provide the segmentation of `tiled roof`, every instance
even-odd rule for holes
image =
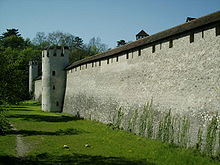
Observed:
[[[177,26],[161,32],[155,34],[144,38],[127,44],[123,46],[110,50],[106,52],[101,53],[94,56],[89,57],[73,63],[66,67],[67,71],[68,70],[75,67],[80,65],[83,64],[101,59],[110,57],[120,53],[128,51],[132,49],[141,47],[142,46],[146,45],[174,36],[200,27],[203,26],[220,21],[220,11],[217,11],[217,12],[198,18],[191,21]]]
[[[135,36],[149,36],[149,34],[148,34],[143,30],[142,30]]]

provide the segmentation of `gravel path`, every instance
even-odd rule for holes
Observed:
[[[25,157],[28,152],[28,149],[27,144],[26,146],[22,139],[22,135],[17,135],[16,138],[16,147],[17,157]]]
[[[23,142],[23,140],[22,138],[24,137],[20,134],[17,134],[16,139],[16,149],[17,157],[25,157],[28,152],[28,146],[24,144],[26,143]],[[14,125],[10,125],[13,127],[13,131],[18,132],[18,130],[17,129],[12,126]]]

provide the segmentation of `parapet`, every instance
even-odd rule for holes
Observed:
[[[29,61],[29,65],[38,65],[38,61],[37,61],[31,60],[33,61]]]
[[[69,49],[69,47],[67,46],[49,46],[47,47],[43,50],[56,49]]]

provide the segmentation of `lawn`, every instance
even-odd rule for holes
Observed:
[[[4,136],[0,136],[0,164],[93,164],[108,165],[112,164],[153,165],[214,165],[220,164],[220,162],[211,159],[191,149],[184,149],[167,144],[154,140],[147,139],[121,130],[114,130],[104,124],[92,121],[79,119],[67,114],[59,113],[50,113],[42,112],[39,104],[31,101],[27,101],[15,106],[12,106],[8,112],[8,119],[18,131],[12,131]],[[16,158],[16,136],[21,135],[26,155],[21,158]],[[62,147],[67,144],[66,148]]]

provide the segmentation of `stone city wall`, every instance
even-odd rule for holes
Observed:
[[[220,35],[216,35],[216,25],[210,25],[205,27],[201,27],[181,34],[153,42],[144,46],[135,48],[126,52],[114,55],[110,57],[84,64],[68,70],[63,112],[79,115],[85,118],[107,123],[113,126],[137,133],[147,137],[160,139],[163,141],[178,144],[184,146],[195,146],[201,150],[210,150],[206,142],[211,146],[211,152],[217,152],[212,148],[218,148],[219,138],[212,137],[209,132],[214,129],[218,120],[217,112],[220,112]]]

